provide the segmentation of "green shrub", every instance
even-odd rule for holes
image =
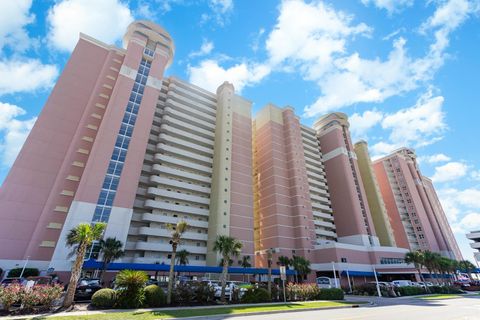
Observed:
[[[370,296],[377,295],[377,291],[376,284],[374,283],[365,283],[355,288],[354,289],[354,293],[356,293],[360,295],[368,295]]]
[[[432,286],[428,288],[430,292],[430,293],[439,294],[456,294],[463,293],[463,291],[462,290],[452,286]]]
[[[402,287],[399,287],[398,290],[401,296],[407,296],[424,294],[425,292],[425,290],[423,288],[414,286],[406,286]]]
[[[193,301],[195,297],[195,293],[194,288],[189,285],[185,283],[181,283],[176,286],[175,287],[173,291],[173,300],[176,304],[183,305],[189,305]]]
[[[200,282],[195,286],[194,290],[195,300],[199,303],[203,304],[207,304],[215,300],[215,293],[214,288],[207,284],[209,283]],[[234,295],[233,293],[232,300],[234,301],[238,301],[238,289],[234,291]]]
[[[326,289],[320,289],[320,292],[317,294],[316,299],[323,300],[343,300],[344,298],[344,293],[342,289],[334,288],[328,289],[324,288]]]
[[[115,284],[120,288],[117,292],[117,303],[116,305],[120,308],[138,308],[142,306],[145,300],[144,286],[148,279],[148,275],[144,271],[125,270],[121,270],[116,277]]]
[[[160,307],[166,304],[166,297],[164,292],[159,286],[155,285],[150,285],[144,288],[145,295],[145,304],[149,307],[155,308],[156,307]]]
[[[287,296],[289,300],[302,300],[300,301],[312,300],[316,299],[320,292],[320,288],[315,284],[297,284],[292,283],[288,284],[286,289],[287,293]]]
[[[270,302],[271,298],[269,293],[266,289],[260,288],[254,288],[252,289],[248,289],[243,296],[241,300],[244,303],[257,303]]]
[[[39,276],[39,270],[36,268],[25,268],[23,273],[22,277],[26,278],[32,276]],[[9,271],[7,277],[11,278],[14,277],[20,277],[23,268],[14,268]]]
[[[112,308],[115,306],[116,302],[117,299],[115,290],[107,288],[104,288],[99,290],[93,294],[92,299],[92,305],[96,307],[96,308],[107,309]]]

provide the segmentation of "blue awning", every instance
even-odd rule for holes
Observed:
[[[107,268],[107,270],[117,271],[120,270],[126,270],[159,271],[168,272],[171,266],[167,264],[153,264],[131,263],[110,263]],[[207,273],[222,273],[222,267],[205,266],[175,265],[173,270],[176,272]],[[268,274],[268,268],[251,268],[233,267],[229,267],[227,271],[231,274],[249,274],[253,275],[258,274]],[[103,264],[104,263],[94,260],[88,260],[84,262],[83,269],[101,269]],[[280,275],[279,269],[272,269],[272,275]],[[295,270],[286,270],[286,275],[295,275]]]
[[[375,276],[374,272],[364,271],[360,271],[348,270],[348,276],[355,277],[373,277]],[[347,276],[347,271],[343,270],[341,273],[342,276]],[[377,273],[377,277],[379,275],[378,271]]]

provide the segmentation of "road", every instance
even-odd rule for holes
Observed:
[[[317,320],[321,319],[336,320],[444,320],[480,320],[480,295],[470,295],[465,297],[460,298],[436,300],[424,300],[416,298],[400,299],[374,299],[376,305],[357,308],[351,308],[323,310],[292,312],[286,312],[273,314],[244,316],[230,316],[208,317],[213,320],[228,319],[234,320],[238,319],[253,320],[290,320],[294,319],[303,320]]]

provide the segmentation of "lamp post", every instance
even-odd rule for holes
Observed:
[[[378,281],[378,279],[375,267],[373,265],[373,270],[376,284],[377,292],[379,297],[382,297],[381,292]]]
[[[25,262],[20,275],[19,278],[22,278],[23,275],[26,267],[28,263],[30,256],[27,256],[27,258]]]
[[[268,274],[268,291],[271,297],[271,280],[272,272],[271,268],[272,264],[273,248],[271,248],[267,250],[267,256]]]
[[[336,271],[335,266],[335,262],[332,261],[332,265],[334,278],[335,288],[338,288],[337,283]]]

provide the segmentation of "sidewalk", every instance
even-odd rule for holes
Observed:
[[[204,306],[182,307],[154,308],[128,309],[91,310],[81,311],[77,311],[42,314],[4,317],[3,319],[14,320],[27,319],[37,317],[46,317],[54,319],[55,317],[66,316],[71,316],[73,320],[75,316],[83,316],[102,315],[112,313],[137,312],[157,312],[177,310],[187,310],[210,309],[226,308],[230,307],[235,308],[268,306],[285,305],[285,302],[275,302],[271,303],[242,304],[224,305],[212,305]],[[352,305],[313,308],[308,308],[293,310],[288,312],[295,312],[309,310],[323,310],[347,308],[358,307],[363,305],[354,303],[356,302],[358,303],[368,301],[368,299],[358,300],[357,299],[353,300],[346,299],[341,302],[353,303]],[[285,312],[284,310],[280,311],[273,311],[244,313],[243,315],[252,315]],[[208,320],[208,316],[194,316],[196,317],[184,318],[181,319],[189,319],[191,318],[200,319],[204,318]],[[318,300],[316,301],[307,301],[301,303],[314,303],[327,300]],[[287,302],[286,304],[295,304],[297,302]],[[240,317],[242,314],[238,314]]]

